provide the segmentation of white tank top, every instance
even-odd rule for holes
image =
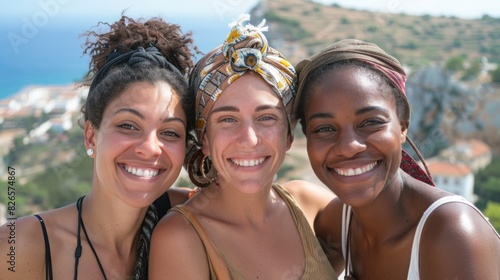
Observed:
[[[487,222],[488,220],[474,205],[461,196],[451,195],[453,196],[446,196],[439,199],[429,206],[429,207],[424,213],[417,226],[412,246],[410,263],[408,273],[407,280],[419,280],[419,249],[421,233],[427,219],[433,211],[442,205],[451,202],[455,202],[467,204],[477,211]],[[350,276],[352,272],[352,265],[350,255],[346,258],[348,248],[347,244],[347,240],[349,228],[348,226],[351,218],[351,207],[344,204],[343,208],[342,225],[342,250],[345,261],[346,259],[347,265],[345,275]]]

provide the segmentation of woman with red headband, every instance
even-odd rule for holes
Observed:
[[[398,61],[373,44],[351,39],[340,41],[297,65],[298,95],[297,114],[307,138],[307,150],[314,172],[338,197],[327,206],[319,218],[317,233],[328,242],[333,252],[344,257],[331,259],[333,267],[340,272],[345,264],[346,279],[486,279],[500,280],[500,237],[480,211],[463,198],[433,187],[431,178],[401,147],[407,140],[419,155],[407,136],[410,117],[410,107],[405,94],[405,73]]]

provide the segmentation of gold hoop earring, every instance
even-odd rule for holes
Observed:
[[[195,151],[189,154],[188,161],[186,167],[189,176],[192,182],[196,185],[203,188],[208,186],[212,183],[217,179],[217,173],[211,164],[210,159],[205,156],[201,150],[197,147]],[[203,166],[205,161],[207,161],[207,166]],[[214,176],[211,179],[210,176]]]
[[[206,155],[203,155],[203,157],[199,163],[199,170],[203,178],[204,177],[209,183],[209,184],[213,183],[217,178],[217,172],[216,172],[210,157]]]

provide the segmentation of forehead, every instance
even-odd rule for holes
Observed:
[[[312,86],[306,106],[309,110],[322,106],[334,106],[338,104],[348,105],[348,107],[365,105],[368,103],[377,103],[385,106],[389,108],[395,108],[395,99],[392,93],[392,89],[389,85],[378,73],[373,70],[358,66],[352,65],[346,65],[341,67],[331,69],[324,73]]]
[[[120,93],[116,97],[112,102],[119,103],[123,103],[139,105],[146,102],[156,101],[168,99],[172,99],[172,97],[177,95],[173,89],[168,83],[161,81],[153,83],[149,82],[134,82],[130,84]]]
[[[357,65],[347,64],[339,67],[335,67],[325,71],[316,81],[312,88],[312,92],[316,92],[320,89],[324,90],[327,89],[349,92],[352,94],[369,93],[376,95],[381,94],[392,95],[392,90],[389,84],[382,76],[382,75],[375,70]]]
[[[254,103],[267,103],[278,104],[280,99],[276,94],[271,86],[258,74],[248,72],[234,81],[221,93],[221,95],[214,104],[214,108],[230,105],[233,106],[244,107]]]
[[[121,108],[134,108],[145,113],[154,113],[158,112],[162,113],[171,112],[180,112],[184,113],[181,103],[180,97],[167,82],[158,82],[154,83],[146,82],[136,82],[131,84],[121,93],[109,103],[104,112],[110,113]]]

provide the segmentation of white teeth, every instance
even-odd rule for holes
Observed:
[[[135,175],[139,177],[150,178],[154,177],[158,175],[159,171],[158,169],[142,169],[134,167],[129,167],[131,166],[124,165],[124,169],[131,174]]]
[[[343,176],[353,176],[362,174],[367,172],[371,170],[375,167],[377,163],[375,162],[370,164],[369,164],[362,167],[351,169],[334,169],[337,173]]]
[[[248,160],[239,160],[231,159],[231,161],[235,164],[239,166],[248,167],[253,167],[261,164],[265,159],[265,157],[261,157],[263,158]]]

